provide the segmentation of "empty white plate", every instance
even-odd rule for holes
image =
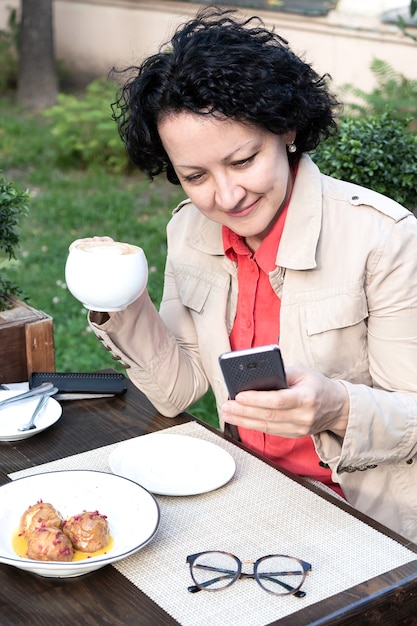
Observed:
[[[153,493],[162,495],[181,496],[200,494],[216,489],[224,485],[233,477],[235,470],[235,461],[227,451],[212,443],[194,437],[159,433],[153,433],[123,442],[110,454],[109,461],[112,472],[121,476],[135,481]]]

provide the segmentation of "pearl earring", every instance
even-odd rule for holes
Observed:
[[[292,143],[287,146],[287,149],[289,153],[295,153],[297,151],[297,147],[293,141]]]

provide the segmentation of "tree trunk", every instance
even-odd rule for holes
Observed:
[[[58,88],[55,64],[54,51],[52,0],[21,0],[21,22],[19,48],[19,64],[17,98],[18,102],[34,110],[42,110],[56,103]]]

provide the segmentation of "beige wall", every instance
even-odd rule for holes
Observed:
[[[175,27],[194,13],[202,5],[160,0],[54,0],[56,55],[84,81],[96,75],[106,75],[113,65],[121,67],[137,62],[145,56],[156,51],[159,44],[167,39]],[[338,11],[331,11],[327,17],[307,17],[272,11],[257,11],[253,9],[240,9],[247,15],[256,13],[262,16],[267,23],[275,25],[277,31],[288,40],[295,52],[302,55],[321,73],[330,72],[336,86],[349,82],[369,92],[374,81],[369,67],[373,57],[385,60],[407,77],[417,79],[417,44],[407,38],[393,25],[382,24],[377,15],[364,10],[359,14],[359,0],[341,0]],[[4,28],[7,17],[7,7],[19,4],[17,0],[0,0],[0,28]],[[365,7],[371,2],[374,8],[378,6],[383,10],[392,6],[393,0],[360,0]],[[400,4],[408,5],[408,0],[396,0]]]

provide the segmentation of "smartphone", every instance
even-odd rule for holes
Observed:
[[[224,353],[219,358],[219,362],[229,394],[230,399],[234,399],[237,393],[247,390],[276,390],[288,387],[282,358],[279,346],[274,344]]]

